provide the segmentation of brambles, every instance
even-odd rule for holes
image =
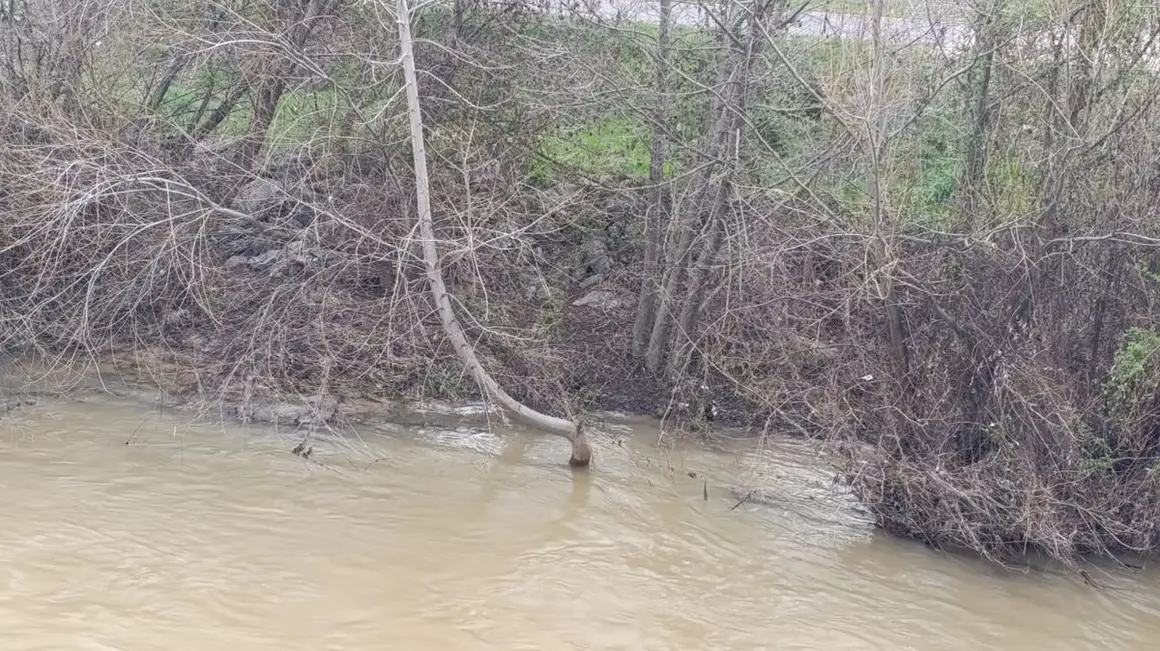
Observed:
[[[1160,202],[1158,83],[1147,47],[1157,28],[1131,10],[1080,2],[1071,12],[987,0],[939,18],[959,37],[899,39],[895,4],[876,4],[844,38],[823,38],[789,22],[795,4],[732,5],[713,22],[656,26],[525,3],[431,4],[414,15],[437,261],[467,336],[490,372],[520,400],[557,414],[595,406],[662,414],[711,394],[720,422],[809,437],[835,445],[852,486],[886,529],[941,545],[964,546],[997,558],[1032,545],[1070,562],[1080,553],[1154,549],[1160,542],[1158,365],[1155,205]],[[208,402],[436,394],[461,400],[477,395],[435,319],[414,227],[415,178],[403,112],[393,9],[382,3],[300,2],[274,13],[272,0],[216,3],[45,0],[38,20],[3,25],[0,89],[8,111],[0,118],[0,318],[5,342],[27,342],[65,362],[128,356],[176,390]],[[634,325],[632,295],[652,296]]]

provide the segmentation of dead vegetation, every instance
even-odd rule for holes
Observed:
[[[467,336],[501,385],[536,408],[568,414],[602,407],[703,417],[711,400],[724,422],[823,440],[841,452],[847,480],[884,528],[937,545],[964,546],[998,559],[1032,545],[1070,563],[1083,553],[1153,552],[1160,543],[1160,386],[1159,261],[1156,79],[1152,70],[1156,17],[1087,1],[1029,24],[1013,4],[981,2],[964,21],[976,38],[954,48],[892,42],[879,6],[867,16],[868,39],[834,46],[787,34],[797,4],[737,3],[719,16],[728,34],[674,27],[660,45],[646,28],[571,9],[552,14],[530,3],[454,3],[413,15],[440,267]],[[415,195],[392,8],[388,3],[269,0],[138,3],[49,0],[1,16],[0,95],[0,337],[6,345],[31,345],[66,365],[107,358],[143,360],[173,392],[242,406],[263,397],[319,405],[365,396],[474,398],[479,391],[448,345],[429,296],[413,213]],[[654,298],[637,312],[637,292]]]

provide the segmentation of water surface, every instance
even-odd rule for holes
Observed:
[[[647,421],[610,429],[617,439],[602,441],[595,472],[574,474],[562,464],[568,453],[559,440],[472,429],[367,428],[344,444],[317,442],[311,461],[289,454],[297,435],[272,429],[189,424],[188,419],[96,398],[42,403],[6,416],[0,423],[0,620],[4,649],[249,651],[254,650],[592,650],[923,649],[1151,649],[1160,638],[1160,586],[1155,572],[1098,576],[1114,588],[1099,592],[1064,574],[1006,572],[877,534],[808,449],[790,442],[725,452],[657,448],[658,431]],[[750,485],[761,476],[774,500],[771,506],[738,505],[730,487]]]

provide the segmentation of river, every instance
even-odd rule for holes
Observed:
[[[816,455],[799,443],[733,444],[722,450],[658,448],[655,424],[638,420],[607,427],[593,472],[572,473],[562,462],[567,448],[558,440],[470,428],[373,427],[341,440],[317,441],[309,461],[290,454],[296,436],[273,428],[191,424],[188,418],[92,395],[23,407],[0,420],[0,628],[4,650],[289,651],[413,649],[466,650],[815,650],[1152,649],[1160,636],[1160,575],[1091,572],[1110,586],[1099,591],[1064,573],[1007,571],[877,533],[850,497],[834,486]],[[774,502],[768,506],[741,504],[728,489],[761,476]]]

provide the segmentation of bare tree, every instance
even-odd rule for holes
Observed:
[[[298,69],[306,46],[322,21],[334,10],[338,0],[310,0],[303,2],[292,0],[275,0],[273,15],[269,31],[280,36],[275,44],[281,51],[264,52],[257,55],[249,62],[250,74],[257,80],[248,84],[253,100],[253,106],[248,133],[243,140],[236,160],[240,169],[246,171],[253,170],[257,158],[266,142],[267,134],[277,112],[279,103],[286,90],[288,78]]]
[[[430,190],[422,119],[407,0],[397,0],[396,8],[399,31],[401,55],[406,87],[408,112],[416,182],[417,214],[428,283],[444,329],[461,360],[485,394],[523,423],[567,439],[573,445],[569,463],[574,466],[588,466],[591,460],[591,446],[581,424],[541,413],[512,398],[491,376],[480,362],[455,315],[450,296],[442,278],[441,263],[436,244],[430,200]]]
[[[639,296],[632,343],[634,356],[642,359],[648,347],[651,330],[655,321],[660,288],[661,259],[664,231],[668,223],[669,209],[669,190],[665,181],[667,116],[669,101],[670,34],[672,15],[672,0],[659,0],[658,33],[655,57],[655,93],[650,153],[649,182],[652,187],[652,199],[646,216],[644,276]]]
[[[717,84],[712,88],[701,146],[697,154],[697,169],[679,206],[675,226],[678,234],[676,244],[666,255],[667,266],[645,353],[645,367],[654,373],[668,367],[670,375],[682,366],[689,351],[704,298],[709,266],[713,264],[723,240],[723,230],[737,168],[736,154],[742,145],[742,135],[747,127],[746,101],[750,92],[750,78],[768,33],[767,22],[783,4],[777,0],[755,0],[736,8],[735,14],[724,19],[721,37],[722,49],[718,59]],[[675,342],[683,354],[669,358]],[[652,280],[647,278],[642,297],[647,297]],[[693,246],[696,241],[703,242],[700,250],[694,254]],[[677,326],[675,336],[673,332],[674,318]]]
[[[974,32],[971,73],[968,83],[969,91],[967,100],[968,110],[969,132],[966,144],[966,164],[961,184],[963,203],[962,211],[968,220],[975,218],[974,214],[982,208],[980,198],[983,194],[983,186],[991,111],[991,87],[996,53],[999,43],[997,31],[1004,6],[1003,0],[988,0],[975,6]]]

